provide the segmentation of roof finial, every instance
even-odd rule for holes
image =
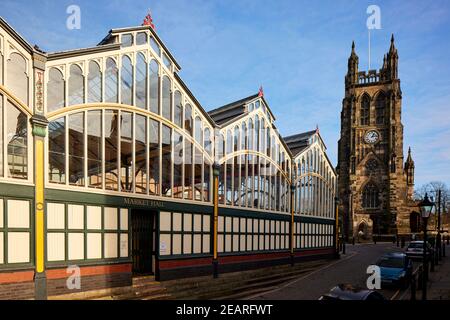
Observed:
[[[352,52],[356,51],[355,50],[355,43],[353,39],[352,44]]]
[[[316,133],[319,133],[319,127],[317,123],[316,126]]]
[[[394,41],[394,35],[392,32],[391,39],[391,43],[395,42]]]
[[[263,86],[261,85],[259,89],[258,97],[264,97],[264,95]]]
[[[155,26],[153,22],[153,18],[152,20],[150,9],[145,17],[143,21],[142,26],[149,26],[153,29],[155,30]]]

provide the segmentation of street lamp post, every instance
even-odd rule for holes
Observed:
[[[423,284],[422,287],[422,300],[426,300],[427,292],[428,271],[427,252],[427,227],[428,219],[430,215],[434,203],[429,200],[426,193],[424,198],[418,205],[420,209],[424,227],[423,251],[423,264],[424,274],[422,277]]]

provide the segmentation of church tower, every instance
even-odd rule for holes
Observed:
[[[406,205],[407,197],[412,195],[414,183],[414,166],[410,152],[408,157],[409,161],[404,166],[403,145],[403,125],[401,121],[402,95],[398,73],[398,53],[392,36],[389,51],[384,57],[382,68],[378,70],[359,71],[359,59],[353,42],[351,54],[348,60],[348,70],[345,80],[345,97],[343,101],[341,116],[341,135],[338,145],[338,191],[340,203],[340,210],[343,217],[344,231],[347,236],[355,235],[361,230],[368,238],[373,234],[396,234],[400,219],[407,219],[398,215],[404,215],[403,209]]]

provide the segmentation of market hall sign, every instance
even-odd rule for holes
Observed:
[[[164,207],[164,203],[163,201],[159,201],[143,199],[127,198],[123,198],[125,204],[128,205],[141,206],[145,207],[162,208]]]

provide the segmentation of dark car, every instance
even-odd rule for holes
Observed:
[[[406,287],[410,278],[412,273],[413,265],[411,259],[407,257],[405,253],[390,253],[384,255],[377,261],[376,265],[380,267],[381,277],[381,282],[382,286],[386,286],[393,285],[397,286]]]
[[[405,252],[408,257],[412,259],[416,259],[419,260],[423,259],[423,246],[424,242],[422,241],[412,241],[408,246]],[[429,258],[433,251],[433,247],[428,242],[427,244],[427,257]]]
[[[318,300],[366,300],[364,301],[386,300],[385,297],[376,291],[353,287],[352,285],[345,284],[341,284],[331,289],[329,293],[322,295]]]

